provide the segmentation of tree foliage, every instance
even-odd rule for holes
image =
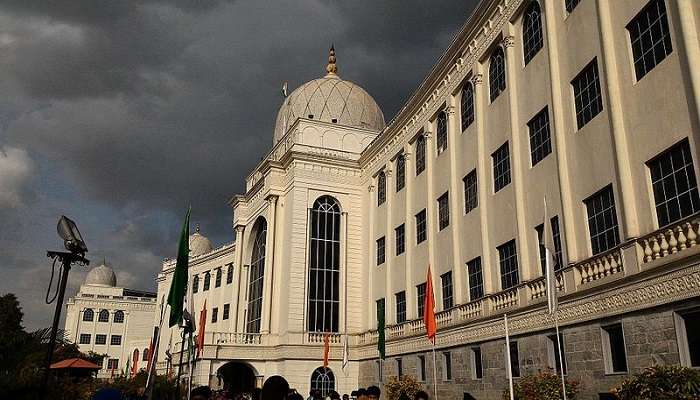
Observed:
[[[654,366],[645,369],[642,373],[636,375],[626,380],[617,388],[613,390],[620,400],[640,400],[644,399],[667,400],[695,400],[700,398],[700,371],[691,368],[676,366]]]
[[[536,375],[525,376],[519,379],[514,385],[514,398],[517,400],[558,400],[563,398],[561,378],[551,372],[543,372]],[[567,399],[575,400],[579,384],[575,381],[565,380],[566,386]],[[503,400],[510,399],[509,389],[503,391]]]
[[[394,376],[389,377],[384,387],[385,397],[388,400],[399,400],[402,394],[405,394],[409,399],[413,399],[416,393],[422,389],[420,384],[411,376],[405,375],[398,378]]]

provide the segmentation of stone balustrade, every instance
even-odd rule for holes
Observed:
[[[262,334],[258,333],[223,332],[207,332],[205,338],[205,344],[226,345],[258,345],[262,344]],[[212,340],[206,340],[208,335]]]
[[[516,307],[518,304],[518,292],[517,287],[508,290],[497,293],[489,297],[491,304],[493,310],[501,310],[512,307]]]
[[[325,341],[325,337],[328,336],[328,340],[330,344],[336,344],[341,343],[342,339],[342,334],[338,333],[311,332],[308,332],[306,336],[306,342],[313,344],[323,344]]]
[[[674,254],[697,245],[697,241],[699,232],[700,217],[695,215],[682,221],[656,231],[638,240],[637,243],[641,248],[644,255],[641,263],[645,263]]]
[[[581,263],[574,265],[578,273],[578,285],[584,285],[621,272],[623,271],[623,261],[621,249],[622,248],[618,247],[612,250],[596,256]]]
[[[457,306],[456,309],[457,316],[459,321],[463,321],[473,319],[482,316],[483,310],[483,300],[479,299],[468,303]]]
[[[546,277],[541,277],[534,280],[527,282],[526,285],[528,293],[528,299],[533,300],[541,298],[546,297],[547,293],[546,294],[547,286]],[[556,283],[557,291],[563,291],[563,275],[561,271],[557,271],[555,274],[557,282]]]

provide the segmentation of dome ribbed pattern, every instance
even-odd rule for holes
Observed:
[[[90,270],[87,275],[85,281],[85,285],[102,286],[115,287],[117,282],[115,273],[113,269],[104,263]]]
[[[213,246],[210,240],[199,232],[199,228],[197,228],[196,232],[189,236],[189,242],[190,256],[198,256],[213,251]]]

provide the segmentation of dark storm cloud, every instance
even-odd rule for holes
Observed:
[[[38,193],[20,204],[0,210],[0,218],[22,220],[22,245],[0,236],[0,248],[16,253],[6,270],[45,271],[45,261],[33,255],[48,245],[57,214],[74,214],[91,238],[91,255],[108,257],[134,286],[151,289],[162,256],[173,256],[177,230],[187,204],[192,203],[194,220],[201,222],[203,231],[217,244],[232,240],[228,196],[244,191],[244,178],[270,148],[274,121],[281,99],[278,91],[285,80],[292,89],[323,74],[330,42],[336,45],[341,77],[358,83],[377,99],[388,121],[426,75],[474,6],[474,1],[197,1],[72,1],[67,2],[6,0],[0,4],[0,89],[5,95],[0,101],[0,145],[25,151],[35,175],[16,185],[25,192]],[[26,290],[33,285],[0,283],[0,292]],[[47,316],[35,317],[32,324],[45,323]]]

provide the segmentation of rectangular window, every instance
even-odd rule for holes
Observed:
[[[587,218],[592,250],[593,255],[606,251],[618,245],[619,241],[618,224],[616,215],[616,211],[612,186],[610,185],[584,200],[587,210]]]
[[[694,170],[692,156],[688,141],[684,139],[683,141],[662,153],[647,163],[650,172],[659,227],[665,226],[696,213],[700,208],[700,199],[698,195],[697,182]]]
[[[418,356],[419,377],[419,381],[424,382],[426,381],[427,374],[426,367],[426,360],[425,356],[421,355]]]
[[[557,374],[560,374],[562,370],[562,365],[560,362],[560,358],[559,345],[557,341],[557,334],[547,335],[548,341],[547,341],[549,364],[548,362],[549,367],[556,371]],[[562,354],[561,362],[563,363],[563,373],[567,375],[567,366],[565,357],[566,353],[565,350]],[[563,335],[560,331],[559,338],[561,342],[561,347],[564,351],[564,340]]]
[[[96,334],[95,337],[95,344],[98,345],[102,345],[106,344],[106,341],[107,335],[103,334]]]
[[[396,158],[396,167],[395,186],[396,192],[398,192],[405,187],[405,156],[402,154]]]
[[[212,307],[212,314],[211,321],[212,323],[216,323],[218,320],[218,307],[214,307],[213,309]]]
[[[492,154],[494,185],[494,192],[497,192],[507,185],[511,182],[510,170],[508,141]]]
[[[478,206],[478,199],[477,176],[476,169],[473,169],[468,175],[463,178],[464,189],[465,209],[465,214],[467,214]]]
[[[449,226],[449,205],[448,192],[446,192],[437,199],[438,206],[439,230],[442,230],[448,226]]]
[[[204,280],[203,291],[208,291],[210,288],[210,284],[211,276],[210,272],[206,272],[205,275]]]
[[[513,377],[520,377],[520,369],[519,356],[518,345],[517,341],[510,340],[510,348],[511,368],[511,372]]]
[[[385,237],[382,237],[376,240],[376,249],[377,265],[382,265],[385,261]]]
[[[561,236],[558,216],[553,216],[550,220],[554,246],[555,247],[554,252],[554,259],[556,263],[555,266],[555,272],[561,269],[564,267],[562,251]]]
[[[79,344],[90,344],[91,339],[91,335],[89,334],[80,334],[79,339]]]
[[[427,214],[425,208],[419,212],[419,213],[415,215],[416,223],[416,236],[417,244],[421,243],[427,239],[427,222],[426,218]]]
[[[395,248],[396,254],[397,256],[404,253],[405,249],[405,226],[406,225],[402,224],[396,228],[395,229]]]
[[[602,327],[603,351],[606,373],[615,373],[626,372],[627,370],[626,352],[622,324],[618,323],[616,324]]]
[[[519,283],[519,277],[517,256],[516,243],[514,239],[502,245],[497,247],[499,254],[499,258],[501,278],[501,289],[504,290],[514,287]]]
[[[476,346],[471,348],[472,374],[472,379],[477,380],[483,378],[483,372],[482,355],[480,346]]]
[[[570,13],[574,10],[575,7],[579,4],[580,0],[565,0],[565,7],[567,12]]]
[[[551,153],[551,144],[549,123],[548,110],[546,106],[544,109],[537,114],[527,123],[529,130],[530,147],[531,157],[531,164],[533,167]]]
[[[227,273],[226,282],[227,284],[231,284],[233,280],[233,274],[234,270],[233,269],[233,265],[229,264],[228,268],[227,269]]]
[[[222,282],[222,272],[221,268],[217,268],[216,273],[215,283],[215,287],[220,287]]]
[[[470,301],[474,301],[483,297],[484,295],[482,270],[481,261],[480,257],[477,257],[467,263],[468,277],[469,290],[470,296]]]
[[[223,320],[227,320],[229,319],[230,311],[230,304],[224,304],[222,318]]]
[[[672,43],[664,0],[652,0],[637,14],[627,26],[630,38],[633,55],[634,65],[637,80],[641,79],[672,52]]]
[[[404,290],[395,294],[396,306],[396,323],[402,323],[406,321],[406,294]]]
[[[417,292],[417,302],[418,318],[423,318],[424,316],[425,299],[426,293],[426,283],[423,283],[416,286]]]
[[[425,161],[426,145],[425,138],[421,132],[416,140],[415,149],[416,156],[415,171],[416,176],[420,175],[425,169]]]
[[[379,382],[382,382],[383,378],[382,364],[380,360],[377,360],[376,363],[377,367],[378,375]]]
[[[444,365],[444,369],[443,380],[448,381],[452,380],[452,366],[451,353],[449,352],[444,352],[443,355]]]
[[[122,336],[120,335],[112,335],[111,337],[110,344],[113,345],[117,346],[121,345],[122,340]]]
[[[691,310],[676,315],[677,324],[676,327],[680,352],[681,364],[688,367],[700,367],[700,310]]]
[[[577,126],[579,130],[603,110],[603,105],[597,65],[597,59],[594,58],[571,82],[573,88],[576,113]]]
[[[399,378],[403,376],[403,371],[402,360],[401,358],[397,358],[396,360],[397,368],[397,375]]]
[[[543,232],[544,230],[544,224],[540,224],[534,228],[537,234],[538,244],[538,252],[542,275],[546,275],[546,250],[544,244]]]
[[[447,272],[441,276],[442,287],[443,305],[443,311],[453,307],[453,293],[452,276],[452,272]]]
[[[107,369],[110,370],[117,370],[119,367],[119,359],[108,359],[107,364]]]

